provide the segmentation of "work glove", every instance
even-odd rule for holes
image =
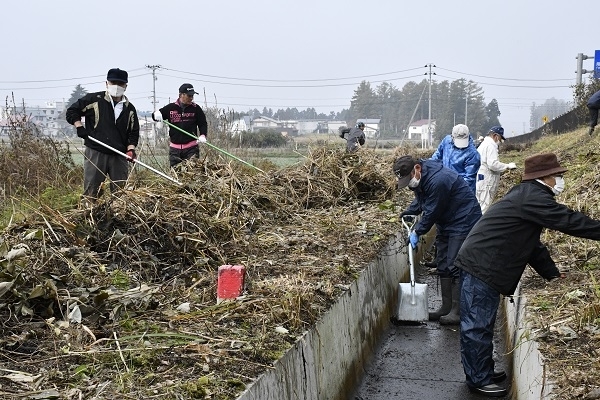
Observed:
[[[204,135],[200,135],[197,142],[200,143],[204,143],[208,140],[206,140],[206,136]]]
[[[127,158],[127,161],[134,163],[137,158],[137,156],[135,150],[136,149],[131,149],[127,151],[126,154],[129,158]]]
[[[158,122],[162,122],[163,120],[163,119],[162,115],[160,111],[155,111],[152,115],[154,120]]]
[[[514,162],[510,162],[512,163],[509,163],[507,167],[509,168],[507,169],[516,169],[517,167],[515,163]]]
[[[81,126],[76,128],[77,136],[84,139],[88,137],[88,133],[84,126]]]
[[[157,122],[156,124],[156,128],[159,130],[163,128],[164,127],[164,123],[161,121],[162,122]]]
[[[417,235],[415,231],[411,231],[410,235],[409,236],[409,242],[411,246],[413,249],[417,249],[418,244],[419,240],[419,236]]]

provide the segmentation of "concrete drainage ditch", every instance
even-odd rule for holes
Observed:
[[[363,380],[384,335],[390,330],[390,319],[395,311],[399,281],[407,282],[408,273],[408,261],[404,237],[398,232],[359,277],[312,329],[306,332],[286,354],[274,364],[273,368],[263,374],[239,396],[237,400],[343,400],[356,398],[357,389]],[[504,319],[506,346],[512,349],[512,394],[511,399],[516,400],[550,399],[551,387],[545,378],[545,370],[535,342],[527,339],[529,329],[524,321],[525,299],[515,295],[515,304],[505,303],[503,309],[507,311]],[[454,367],[452,384],[456,385],[461,382],[455,382],[457,375]],[[426,377],[430,371],[416,371]],[[460,353],[451,356],[460,359]],[[427,335],[423,335],[421,340],[427,340]],[[402,396],[402,398],[426,398]],[[420,259],[421,254],[417,254],[416,260]],[[460,397],[462,388],[456,395]]]

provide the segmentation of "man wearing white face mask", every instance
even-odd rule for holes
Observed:
[[[135,149],[139,140],[139,122],[136,109],[124,95],[128,81],[128,72],[114,67],[107,72],[106,91],[90,93],[81,98],[69,107],[66,112],[66,120],[76,127],[78,136],[84,139],[85,148],[84,157],[84,195],[89,201],[94,201],[101,196],[101,186],[108,175],[110,179],[111,193],[115,193],[118,189],[123,187],[129,175],[128,161],[133,163],[136,158]],[[88,139],[89,136],[127,155],[128,159],[101,145]],[[85,126],[81,119],[85,118]]]
[[[454,267],[454,260],[466,236],[481,216],[480,208],[473,191],[461,176],[455,171],[444,166],[441,160],[417,160],[409,156],[403,156],[394,161],[393,170],[398,179],[398,189],[407,187],[414,192],[415,199],[400,216],[422,214],[419,221],[414,227],[409,238],[412,247],[416,248],[420,237],[428,232],[436,224],[436,236],[435,240],[437,268],[441,288],[442,302],[440,309],[429,313],[429,319],[433,321],[439,320],[441,324],[458,324],[459,320],[458,313],[459,295],[458,288],[458,269]]]
[[[507,378],[505,372],[494,371],[493,348],[493,329],[501,295],[508,296],[513,295],[527,264],[546,280],[566,277],[557,268],[547,248],[539,241],[543,228],[556,230],[572,236],[600,240],[600,222],[557,202],[555,198],[564,188],[563,174],[568,170],[560,165],[554,153],[544,153],[525,158],[522,182],[514,187],[501,199],[493,204],[473,228],[464,242],[455,260],[455,266],[460,269],[461,296],[460,313],[460,336],[462,361],[467,383],[472,391],[492,397],[503,397],[508,391],[497,383]]]
[[[500,177],[503,172],[508,169],[516,169],[516,163],[510,163],[506,164],[499,161],[498,154],[498,145],[504,141],[504,129],[499,126],[493,126],[488,135],[477,149],[480,156],[481,164],[477,173],[476,190],[476,195],[480,205],[482,213],[485,213],[493,201],[498,189]]]

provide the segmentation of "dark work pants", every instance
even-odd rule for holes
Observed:
[[[437,234],[435,243],[436,249],[436,260],[438,275],[441,277],[451,277],[456,278],[459,276],[459,272],[458,268],[454,267],[454,262],[460,248],[466,237],[466,235],[452,236]]]
[[[501,294],[473,275],[461,270],[460,275],[461,292],[460,303],[460,335],[461,357],[467,384],[472,387],[481,387],[491,383],[494,370],[493,349],[493,339],[494,327]]]
[[[123,188],[128,177],[129,170],[128,161],[122,155],[114,154],[106,154],[86,147],[84,154],[84,196],[94,199],[96,199],[102,195],[101,186],[107,177],[110,178],[110,189],[112,194],[115,194],[119,188]]]
[[[590,127],[593,128],[597,125],[598,121],[599,113],[599,109],[598,107],[588,106],[588,107],[590,114]]]
[[[180,163],[184,160],[189,159],[193,157],[199,157],[199,146],[196,145],[185,149],[180,149],[169,147],[169,156],[170,168]]]

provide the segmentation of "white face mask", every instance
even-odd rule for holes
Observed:
[[[107,86],[107,90],[110,96],[115,97],[122,97],[125,91],[127,89],[118,85],[114,85],[108,84]]]
[[[408,184],[408,188],[413,189],[417,188],[420,182],[420,178],[418,181],[416,178],[412,177]]]
[[[565,188],[565,182],[563,177],[556,176],[555,179],[555,184],[553,188],[552,189],[553,193],[556,195],[560,194]]]

